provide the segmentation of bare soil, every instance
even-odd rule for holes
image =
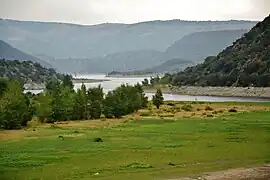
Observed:
[[[247,168],[240,168],[232,169],[224,171],[214,172],[202,174],[201,176],[193,177],[188,177],[176,179],[170,179],[173,180],[270,180],[270,164],[266,164],[264,165],[259,167]]]

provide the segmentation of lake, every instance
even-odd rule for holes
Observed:
[[[122,78],[116,77],[106,77],[106,75],[102,74],[93,74],[89,75],[77,75],[76,78],[83,78],[101,80],[108,80],[110,81],[106,81],[94,83],[85,83],[86,88],[92,87],[96,87],[100,84],[103,88],[105,93],[114,89],[122,84],[128,83],[126,84],[134,85],[138,83],[140,83],[146,78],[150,78],[148,77],[120,77]],[[164,99],[168,101],[168,100],[183,101],[197,101],[218,102],[266,102],[270,100],[266,98],[241,97],[228,97],[208,96],[194,96],[186,95],[168,94],[164,94]],[[76,89],[80,88],[82,84],[81,83],[77,83],[73,85],[75,89]],[[146,93],[146,95],[150,98],[152,98],[153,94],[154,93]],[[41,91],[37,90],[30,91],[34,93],[38,93]]]

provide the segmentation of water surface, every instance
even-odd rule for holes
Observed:
[[[103,87],[105,93],[114,89],[122,84],[126,84],[134,85],[138,83],[140,83],[146,78],[150,78],[148,77],[124,77],[120,78],[112,77],[107,77],[103,74],[94,74],[90,75],[77,75],[76,78],[84,78],[101,80],[105,79],[111,81],[107,81],[92,83],[85,83],[86,88],[92,87],[96,87],[100,85]],[[197,101],[218,102],[266,102],[270,101],[270,99],[264,98],[243,97],[231,97],[211,96],[192,96],[188,95],[170,94],[165,94],[163,95],[165,100],[186,101]],[[80,88],[82,84],[81,83],[77,83],[73,85],[75,89],[76,89]],[[151,99],[153,95],[153,93],[146,93],[147,96]],[[42,92],[39,90],[33,90],[30,92],[37,93]]]

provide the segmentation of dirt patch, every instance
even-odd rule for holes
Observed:
[[[202,175],[195,178],[185,177],[187,178],[171,179],[172,180],[269,180],[270,178],[270,164],[266,164],[266,165],[260,167],[248,168],[240,168],[232,169],[225,171],[214,172],[210,173],[206,173]]]

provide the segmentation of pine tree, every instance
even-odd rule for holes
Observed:
[[[5,129],[18,129],[26,125],[28,121],[30,121],[32,117],[29,113],[29,109],[28,104],[20,84],[18,81],[13,81],[11,80],[8,84],[6,91],[4,92],[3,96],[0,101],[0,126],[4,128]]]
[[[153,96],[152,101],[155,106],[159,109],[162,104],[164,104],[164,100],[163,95],[161,89],[157,89],[157,91],[155,95]]]

